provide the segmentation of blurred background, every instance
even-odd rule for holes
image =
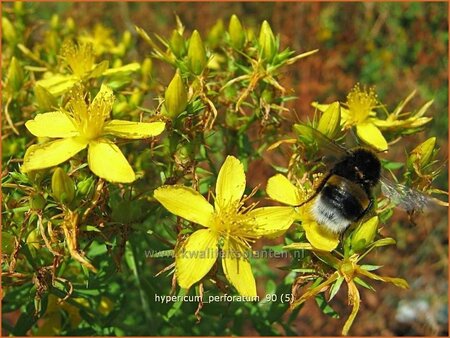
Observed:
[[[268,20],[275,34],[279,34],[282,48],[290,47],[300,53],[319,48],[319,53],[293,64],[283,76],[283,84],[297,99],[289,102],[293,123],[313,116],[315,110],[309,105],[313,101],[328,103],[337,100],[345,101],[347,93],[358,82],[367,86],[375,85],[380,101],[392,109],[416,88],[417,94],[408,107],[416,109],[431,98],[435,101],[428,114],[434,118],[430,127],[410,141],[406,136],[396,151],[390,155],[401,161],[410,144],[416,144],[436,135],[441,159],[448,159],[448,11],[446,3],[209,3],[39,3],[34,4],[39,20],[48,20],[57,12],[62,18],[73,17],[79,29],[91,29],[99,23],[111,28],[118,39],[124,30],[130,30],[134,35],[136,48],[126,61],[143,60],[151,50],[135,33],[134,24],[147,30],[167,37],[175,26],[175,15],[179,16],[186,28],[187,36],[196,28],[203,36],[220,19],[227,28],[229,17],[236,13],[245,27],[254,27],[256,33],[262,20]],[[441,208],[418,218],[413,226],[401,210],[396,214],[389,228],[385,227],[382,231],[398,240],[397,248],[385,248],[374,255],[374,261],[386,267],[380,270],[382,275],[401,276],[409,281],[411,289],[404,291],[389,285],[377,285],[377,293],[363,289],[361,309],[351,331],[355,335],[448,335],[448,224],[447,209]],[[346,304],[346,292],[341,292],[333,302],[334,309],[341,314],[341,319],[332,319],[323,314],[314,302],[307,302],[296,320],[294,327],[298,335],[337,335],[351,309]],[[173,74],[170,68],[155,61],[159,80],[166,85]],[[436,183],[439,188],[448,190],[446,168]],[[199,334],[215,334],[205,328],[209,325],[205,320],[197,324],[193,318],[192,325],[199,325]],[[249,322],[244,322],[244,334],[259,335],[258,330]],[[259,174],[254,167],[251,176],[266,178],[272,172],[266,172],[263,165]]]

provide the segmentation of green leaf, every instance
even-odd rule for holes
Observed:
[[[355,283],[356,283],[370,290],[375,291],[375,289],[370,285],[362,279],[358,277],[355,277],[354,279]]]
[[[323,293],[319,293],[315,298],[315,300],[317,304],[323,313],[333,318],[339,318],[339,314],[328,304]]]
[[[344,277],[342,276],[340,276],[332,286],[330,289],[330,293],[329,300],[330,302],[332,300],[339,290],[341,286],[343,281],[344,281]]]
[[[382,267],[380,264],[380,266],[378,265],[370,265],[366,264],[364,265],[360,265],[360,269],[361,268],[368,271],[374,271]]]

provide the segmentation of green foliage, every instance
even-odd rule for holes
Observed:
[[[221,166],[229,154],[236,156],[244,166],[249,182],[245,192],[249,201],[267,205],[267,194],[251,189],[256,185],[265,185],[268,177],[251,177],[260,160],[280,156],[288,165],[272,165],[272,171],[287,175],[294,186],[306,193],[313,191],[325,166],[317,157],[319,148],[298,123],[294,128],[289,109],[293,91],[283,82],[293,64],[320,57],[316,49],[297,52],[285,46],[280,36],[266,20],[256,23],[233,16],[220,19],[206,31],[185,28],[180,18],[176,17],[176,26],[156,35],[137,26],[127,25],[129,30],[114,29],[101,23],[84,30],[71,16],[53,14],[32,3],[15,2],[3,5],[2,22],[3,33],[2,196],[2,236],[3,328],[10,335],[172,335],[240,335],[256,332],[261,335],[298,335],[295,320],[302,315],[301,304],[310,296],[325,315],[336,318],[342,315],[330,300],[347,291],[350,302],[360,297],[354,292],[362,287],[376,291],[378,284],[369,284],[368,279],[389,282],[402,288],[408,285],[403,279],[377,276],[372,271],[378,269],[376,258],[366,261],[370,251],[395,243],[394,239],[380,235],[378,225],[391,223],[396,201],[380,197],[373,212],[378,218],[352,225],[337,241],[330,253],[316,249],[306,230],[306,221],[300,217],[281,239],[262,242],[266,250],[284,255],[283,266],[266,258],[251,258],[252,269],[257,281],[259,301],[231,301],[223,296],[238,295],[227,279],[219,261],[199,283],[188,290],[178,287],[174,270],[174,255],[198,225],[171,214],[154,199],[153,191],[164,184],[189,186],[213,202],[213,192]],[[48,112],[69,111],[75,87],[82,86],[85,100],[96,96],[103,84],[114,92],[115,100],[108,118],[135,122],[165,122],[165,132],[155,137],[130,140],[108,136],[120,149],[136,174],[136,180],[129,184],[108,182],[91,171],[86,149],[57,164],[25,172],[21,163],[36,146],[51,142],[48,138],[34,136],[27,122]],[[435,137],[421,143],[417,141],[405,162],[382,159],[383,167],[409,187],[444,200],[445,192],[432,185],[443,167]],[[366,48],[376,50],[359,61],[350,53],[344,57],[347,69],[362,63],[360,78],[361,83],[376,83],[382,97],[384,92],[382,70],[394,49],[405,61],[392,63],[392,67],[413,65],[421,46],[410,51],[373,39]],[[430,101],[406,113],[402,110],[411,95],[391,111],[382,104],[377,107],[380,120],[385,121],[395,115],[393,124],[381,129],[390,146],[398,146],[405,135],[418,133],[428,127]],[[351,137],[354,125],[342,126],[342,107],[350,109],[342,96],[309,123],[345,147],[345,136]],[[391,29],[400,35],[421,12],[421,4],[411,5],[404,14],[395,4],[382,4],[379,8],[396,18]],[[334,48],[336,43],[330,36],[340,30],[336,11],[331,6],[320,14],[322,41]],[[54,5],[63,12],[70,5],[61,3]],[[422,93],[432,96],[428,88],[421,88]],[[446,100],[439,92],[435,101]],[[340,287],[345,280],[349,289]]]

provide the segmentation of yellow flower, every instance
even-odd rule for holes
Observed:
[[[111,182],[129,183],[135,181],[135,173],[118,147],[105,136],[109,135],[129,139],[139,139],[159,135],[165,128],[165,122],[156,122],[148,123],[119,120],[109,120],[110,114],[114,100],[113,92],[109,87],[102,85],[100,90],[92,102],[86,103],[85,97],[82,87],[77,84],[71,93],[67,111],[63,109],[53,112],[39,114],[32,120],[26,121],[26,127],[33,135],[40,137],[57,138],[57,140],[31,146],[26,152],[22,169],[25,172],[55,166],[69,159],[82,150],[88,147],[88,161],[89,167],[94,174]]]
[[[270,198],[285,204],[289,205],[289,207],[279,207],[291,210],[295,210],[296,214],[296,219],[301,220],[303,229],[305,230],[306,238],[313,247],[319,250],[327,251],[331,251],[335,249],[339,243],[339,234],[328,231],[325,227],[319,225],[312,216],[310,210],[311,204],[309,203],[304,204],[300,207],[296,207],[303,203],[307,198],[306,192],[296,187],[284,176],[279,173],[268,180],[266,191]]]
[[[85,41],[81,41],[76,44],[71,40],[66,40],[61,47],[61,58],[69,69],[71,74],[62,74],[47,72],[44,74],[44,78],[36,82],[36,85],[43,87],[53,96],[58,96],[68,91],[77,83],[88,79],[97,78],[101,76],[113,76],[126,78],[132,72],[140,70],[140,64],[136,62],[119,67],[109,68],[109,62],[106,60],[95,64],[96,57],[93,45]]]
[[[242,199],[246,184],[246,180],[242,163],[233,156],[228,156],[219,173],[216,185],[216,196],[214,206],[209,203],[201,194],[190,188],[182,186],[164,186],[155,190],[155,198],[168,210],[172,213],[205,227],[196,231],[177,249],[175,258],[176,274],[179,285],[183,288],[188,288],[203,278],[210,270],[218,258],[220,246],[223,270],[227,278],[242,296],[256,296],[256,286],[249,260],[249,255],[251,251],[251,244],[257,239],[264,236],[275,236],[280,235],[290,227],[294,220],[295,214],[293,210],[282,207],[268,207],[254,208],[254,205],[244,208]]]
[[[362,90],[358,83],[350,92],[347,96],[347,100],[346,104],[347,108],[341,107],[341,124],[345,130],[356,126],[356,132],[358,136],[362,141],[378,150],[387,150],[388,146],[387,142],[380,130],[375,123],[379,121],[376,117],[376,113],[374,110],[378,105],[378,100],[375,92],[373,88],[366,90]],[[329,105],[322,105],[315,103],[312,105],[324,113],[328,109]]]

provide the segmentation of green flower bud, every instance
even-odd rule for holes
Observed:
[[[330,138],[334,137],[339,129],[340,125],[341,111],[339,102],[335,102],[330,104],[326,110],[322,115],[319,121],[317,129],[322,133]]]
[[[75,195],[75,186],[73,180],[67,175],[63,169],[58,167],[54,172],[52,178],[52,192],[55,199],[62,203],[70,203],[73,199]]]
[[[275,38],[271,28],[268,22],[265,19],[260,29],[259,42],[260,54],[263,59],[269,62],[272,61],[277,51]]]
[[[129,102],[131,106],[135,107],[139,106],[142,102],[143,97],[143,93],[137,88],[135,88],[130,98]]]
[[[88,195],[92,193],[94,189],[95,179],[92,177],[88,177],[82,181],[78,182],[77,186],[77,190],[79,194],[89,197]]]
[[[219,19],[211,29],[209,32],[208,37],[209,46],[213,49],[219,46],[222,40],[222,38],[224,34],[224,25],[222,19]]]
[[[357,229],[354,231],[351,242],[351,247],[353,252],[357,252],[361,251],[367,247],[368,245],[372,243],[375,237],[377,230],[379,222],[378,216],[374,216],[374,217],[359,225]]]
[[[37,104],[39,109],[43,111],[48,111],[54,109],[54,107],[57,107],[57,101],[55,97],[46,89],[40,85],[36,85],[34,88],[34,92]]]
[[[186,53],[186,47],[184,38],[183,38],[177,30],[173,30],[169,43],[170,48],[173,54],[178,58],[179,58],[183,57]]]
[[[132,36],[130,32],[129,31],[125,31],[122,36],[121,42],[125,48],[126,50],[129,47],[132,41]]]
[[[75,29],[75,23],[73,19],[73,18],[70,17],[66,19],[66,21],[65,26],[68,31],[69,32],[73,32]]]
[[[228,30],[228,31],[230,38],[231,46],[237,50],[241,50],[245,43],[245,32],[240,21],[237,16],[233,14],[230,19]]]
[[[40,210],[44,208],[46,203],[46,200],[42,194],[38,193],[32,193],[29,197],[29,204],[31,209],[36,210]]]
[[[50,26],[53,30],[57,30],[59,27],[59,16],[55,14],[53,15],[52,16],[50,22]]]
[[[122,66],[123,65],[123,61],[121,59],[117,59],[115,60],[114,61],[112,67],[114,68],[118,68]]]
[[[166,110],[166,115],[172,119],[176,118],[177,116],[185,110],[188,101],[187,94],[184,83],[178,71],[174,76],[169,85],[165,93],[165,99],[164,106]]]
[[[11,234],[7,232],[2,231],[1,236],[1,242],[2,254],[4,254],[9,255],[13,253],[15,246],[15,237]]]
[[[422,168],[427,165],[430,161],[431,160],[436,143],[436,137],[431,137],[419,145],[414,149],[412,150],[411,155],[409,160],[411,164],[417,163],[418,164],[420,168]]]
[[[16,40],[16,32],[12,24],[6,17],[2,17],[2,34],[6,41],[10,43],[14,43]]]
[[[6,84],[8,89],[13,93],[14,93],[20,90],[23,84],[24,80],[24,74],[21,66],[18,60],[14,57],[12,57],[8,70]]]
[[[191,71],[196,75],[200,75],[205,67],[207,63],[206,52],[200,35],[198,31],[194,30],[192,34],[189,42],[188,53],[188,63]]]
[[[22,1],[14,1],[14,13],[19,16],[25,14],[24,5]]]
[[[144,83],[148,83],[151,78],[153,63],[151,58],[145,58],[142,63],[141,68],[142,79]]]

